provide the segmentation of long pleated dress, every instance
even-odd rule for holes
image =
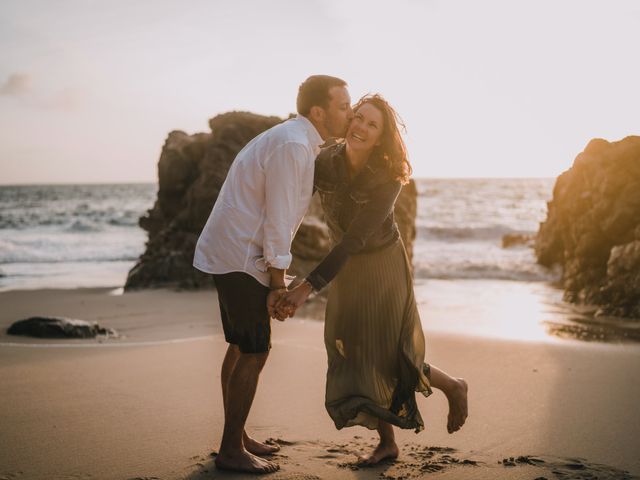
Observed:
[[[329,292],[325,320],[325,342],[328,358],[325,406],[337,428],[359,425],[375,430],[381,420],[405,429],[423,430],[424,424],[416,403],[416,391],[428,396],[431,392],[429,381],[429,367],[425,362],[425,341],[414,295],[411,270],[406,252],[393,218],[393,206],[397,193],[388,200],[388,216],[378,211],[387,207],[382,197],[387,186],[380,184],[381,171],[373,164],[352,181],[342,166],[344,162],[344,148],[337,147],[321,154],[316,162],[315,187],[320,192],[324,213],[336,247],[308,278],[317,281],[318,276],[328,284]],[[337,274],[327,281],[332,275],[327,263],[338,264]],[[390,241],[381,246],[374,244],[390,237],[390,232],[395,232]],[[357,238],[345,248],[350,236]],[[354,228],[366,231],[365,238]]]

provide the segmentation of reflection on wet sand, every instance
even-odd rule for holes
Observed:
[[[430,280],[416,281],[415,288],[425,332],[433,331],[526,341],[560,342],[568,340],[615,343],[640,341],[640,320],[596,316],[596,308],[573,305],[562,300],[563,291],[547,282],[519,282],[496,280]]]
[[[607,342],[611,343],[634,342],[640,342],[640,321],[636,320],[637,321],[612,317],[600,317],[581,315],[570,315],[564,322],[556,320],[544,322],[547,330],[548,334],[562,338],[594,342]]]
[[[519,282],[499,280],[418,280],[415,284],[415,290],[424,329],[427,333],[431,331],[524,341],[556,342],[569,340],[616,343],[640,342],[640,320],[624,319],[596,315],[597,308],[570,304],[562,300],[563,291],[550,283],[538,282]],[[297,317],[323,321],[326,302],[326,293],[306,304],[299,310]]]

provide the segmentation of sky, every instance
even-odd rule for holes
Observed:
[[[593,137],[615,141],[640,132],[640,2],[633,0],[482,0],[268,0],[175,0],[3,0],[0,4],[0,184],[150,182],[157,179],[157,162],[167,133],[177,129],[192,133],[209,131],[208,118],[236,109],[283,117],[294,111],[298,85],[309,75],[323,73],[346,79],[354,103],[362,94],[378,92],[385,96],[405,120],[407,145],[416,177],[555,177],[568,168]]]

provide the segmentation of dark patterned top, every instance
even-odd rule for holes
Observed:
[[[398,227],[394,219],[394,205],[402,186],[400,182],[391,178],[382,158],[378,155],[372,155],[365,166],[355,177],[351,179],[345,154],[345,144],[337,144],[323,150],[316,159],[314,179],[314,189],[319,193],[326,221],[329,227],[334,247],[324,260],[308,275],[307,279],[316,290],[322,289],[335,277],[350,255],[372,252],[383,248],[397,241],[399,237]]]

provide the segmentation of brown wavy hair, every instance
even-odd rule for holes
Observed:
[[[358,100],[356,104],[353,108],[354,113],[365,104],[371,104],[383,114],[383,130],[380,139],[380,144],[374,148],[373,155],[379,155],[383,160],[391,176],[402,184],[408,184],[412,169],[407,156],[407,150],[400,131],[406,132],[406,128],[401,118],[389,103],[379,94],[367,94]]]

